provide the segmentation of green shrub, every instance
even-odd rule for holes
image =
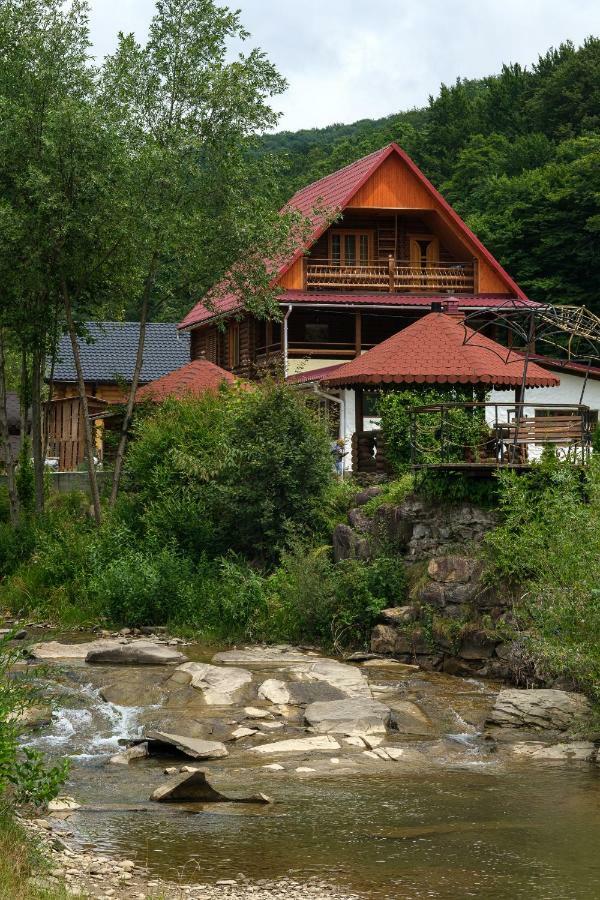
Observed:
[[[177,617],[179,602],[193,577],[193,567],[192,562],[176,554],[170,546],[161,548],[150,546],[145,548],[129,547],[122,548],[118,554],[95,567],[88,588],[93,607],[101,612],[109,621],[131,627],[138,627],[146,625],[163,625]]]
[[[381,427],[385,440],[386,458],[397,473],[402,473],[412,461],[413,436],[418,450],[418,463],[432,462],[449,461],[462,461],[468,452],[476,455],[487,433],[484,409],[448,409],[445,415],[442,437],[442,419],[439,412],[425,413],[419,415],[414,436],[411,412],[416,407],[458,402],[472,403],[474,399],[473,387],[438,389],[417,386],[411,390],[383,392],[378,399],[378,411],[381,417]]]
[[[482,507],[495,507],[498,502],[498,484],[493,476],[475,476],[460,472],[433,470],[422,470],[415,478],[415,492],[431,502],[448,505],[466,502]]]
[[[502,524],[487,536],[486,542],[492,578],[507,580],[520,587],[517,613],[536,671],[546,676],[566,676],[600,701],[600,464],[595,458],[586,472],[549,456],[529,474],[518,476],[508,471],[499,477]]]
[[[271,576],[268,583],[270,614],[268,625],[272,638],[293,641],[313,641],[329,646],[343,647],[364,645],[368,640],[373,624],[383,608],[404,603],[407,592],[407,582],[403,564],[400,560],[381,557],[369,563],[357,560],[346,560],[336,564],[332,562],[327,547],[307,549],[298,545],[283,556],[280,567]]]
[[[136,426],[136,438],[130,449],[125,486],[131,497],[128,514],[140,534],[163,543],[172,541],[184,552],[198,559],[203,553],[211,557],[225,556],[229,551],[273,563],[291,531],[305,531],[314,526],[331,480],[331,463],[327,433],[297,393],[285,385],[269,384],[250,392],[227,389],[198,398],[165,401],[153,415],[147,416]]]
[[[1,638],[0,643],[0,795],[11,790],[11,797],[17,804],[43,805],[56,796],[68,773],[68,761],[53,767],[46,766],[41,755],[37,752],[21,746],[20,741],[22,730],[19,720],[20,714],[36,703],[36,692],[30,677],[20,674],[14,674],[15,665],[22,662],[22,654],[10,647],[9,638]]]

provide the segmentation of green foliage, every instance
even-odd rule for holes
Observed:
[[[285,543],[289,529],[302,532],[313,526],[332,479],[328,435],[299,396],[285,385],[267,384],[250,392],[226,389],[215,395],[167,402],[136,426],[136,438],[127,461],[126,484],[134,504],[130,516],[147,535],[161,541],[172,541],[183,551],[197,557],[204,554],[212,557],[234,552],[266,561],[274,561]]]
[[[298,641],[309,640],[336,647],[365,645],[377,616],[384,607],[403,604],[407,594],[407,582],[403,563],[397,559],[380,557],[369,563],[356,560],[347,560],[337,563],[332,562],[327,547],[308,548],[297,545],[283,557],[281,564],[268,581],[269,603],[269,630],[272,638]]]
[[[225,513],[230,546],[236,551],[268,560],[276,559],[277,551],[284,546],[290,529],[296,534],[305,532],[313,526],[317,511],[331,481],[331,460],[327,430],[294,391],[281,384],[273,383],[253,391],[234,407],[228,432],[229,453],[224,475],[227,505]]]
[[[31,455],[31,444],[28,438],[24,436],[19,455],[16,473],[16,483],[19,500],[22,510],[26,513],[31,513],[33,509],[34,499],[34,478],[33,465]]]
[[[385,440],[387,458],[397,473],[402,473],[413,460],[413,442],[415,450],[414,463],[428,463],[458,461],[464,460],[469,453],[476,456],[487,433],[484,411],[479,409],[449,408],[443,415],[439,412],[421,413],[414,420],[410,412],[418,407],[463,401],[472,403],[474,399],[473,389],[469,387],[463,388],[433,389],[426,387],[417,387],[409,390],[383,392],[378,399],[378,410],[381,417],[381,427]]]
[[[497,483],[491,476],[474,476],[466,473],[447,471],[424,470],[415,477],[415,492],[432,502],[448,505],[465,502],[484,507],[493,507],[497,505],[498,499]]]
[[[517,610],[530,652],[538,672],[545,675],[566,677],[600,700],[600,468],[597,460],[584,472],[549,455],[532,473],[518,477],[510,472],[499,475],[500,506],[503,519],[502,524],[488,536],[486,541],[491,568],[491,578],[508,580],[520,587],[521,599]]]
[[[54,767],[46,766],[41,755],[35,751],[21,747],[20,741],[22,730],[19,721],[19,716],[36,702],[36,692],[30,676],[13,673],[15,664],[22,661],[22,654],[10,648],[9,637],[0,639],[0,795],[10,790],[15,803],[42,806],[56,796],[68,773],[68,760]]]

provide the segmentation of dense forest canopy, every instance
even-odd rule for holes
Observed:
[[[428,107],[354,124],[268,135],[263,138],[263,148],[285,157],[287,164],[279,198],[283,202],[301,187],[394,140],[402,146],[531,297],[540,301],[585,305],[600,313],[600,39],[590,36],[579,49],[569,42],[547,52],[530,68],[506,64],[498,75],[441,86],[438,96],[430,98]]]

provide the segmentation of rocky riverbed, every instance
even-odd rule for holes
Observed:
[[[582,797],[598,784],[597,746],[586,699],[569,691],[508,689],[498,683],[420,671],[417,667],[373,656],[346,661],[326,658],[316,650],[285,647],[251,647],[215,652],[204,647],[174,643],[162,635],[68,636],[32,645],[32,658],[49,666],[42,686],[47,699],[30,723],[29,742],[56,757],[70,755],[73,765],[66,791],[75,801],[31,824],[49,846],[53,870],[43,878],[65,877],[73,891],[95,898],[155,897],[252,898],[415,898],[423,896],[444,897],[463,895],[467,878],[450,846],[457,841],[471,848],[467,871],[486,882],[486,873],[473,862],[474,845],[494,856],[506,841],[506,858],[494,858],[495,875],[508,891],[488,896],[532,896],[518,891],[524,828],[536,807],[519,808],[544,783],[563,791],[566,777]],[[448,864],[445,874],[420,853],[425,846]],[[589,835],[600,836],[598,809],[587,823]],[[593,896],[584,892],[561,895],[559,883],[543,897]],[[194,793],[205,780],[214,793]],[[538,860],[540,884],[546,870]]]

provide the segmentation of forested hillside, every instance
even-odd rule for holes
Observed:
[[[591,37],[578,49],[569,42],[551,50],[529,68],[506,64],[500,74],[475,81],[459,81],[451,87],[443,86],[426,108],[404,112],[382,119],[267,136],[263,142],[267,149],[286,156],[286,174],[281,183],[282,203],[300,186],[313,181],[394,140],[404,148],[533,299],[557,303],[584,304],[600,312],[600,39]]]

